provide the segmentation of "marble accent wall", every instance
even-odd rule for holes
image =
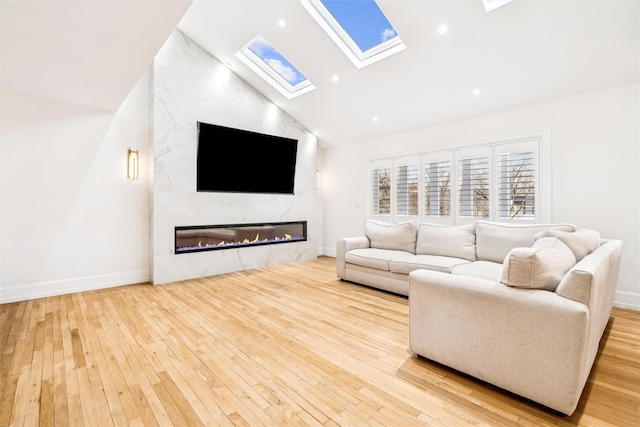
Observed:
[[[309,131],[259,93],[177,29],[155,58],[152,76],[152,134],[154,157],[153,164],[151,225],[152,243],[151,273],[153,284],[158,284],[316,258],[322,232],[319,201],[316,188],[317,138]],[[297,139],[298,145],[294,195],[218,193],[196,193],[196,125],[198,121]],[[303,242],[184,254],[174,254],[174,226],[254,223],[307,220],[308,240]],[[255,174],[255,171],[242,171],[239,166],[239,173]]]

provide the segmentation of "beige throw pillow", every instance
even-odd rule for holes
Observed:
[[[566,273],[575,265],[576,261],[572,251],[560,240],[554,237],[542,237],[537,240],[532,247],[520,247],[512,249],[504,260],[500,281],[506,285],[519,288],[542,289],[554,291]]]
[[[445,256],[459,258],[471,261],[476,261],[475,234],[475,224],[462,225],[458,226],[449,226],[423,223],[418,226],[416,249],[416,254]]]
[[[555,237],[559,239],[568,246],[570,250],[574,253],[577,262],[598,248],[601,244],[601,237],[598,231],[587,229],[581,229],[574,232],[566,232],[558,230],[546,230],[539,233],[533,237],[537,239],[543,237]]]
[[[399,250],[409,252],[415,254],[416,244],[416,224],[412,222],[398,223],[394,224],[373,220],[367,220],[365,223],[365,235],[369,238],[372,248]]]

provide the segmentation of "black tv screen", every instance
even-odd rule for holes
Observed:
[[[198,122],[197,137],[197,160],[196,171],[198,192],[272,193],[277,194],[294,194],[294,183],[298,140]]]

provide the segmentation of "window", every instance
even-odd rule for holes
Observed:
[[[548,150],[543,148],[548,144],[548,131],[539,131],[500,139],[479,145],[469,144],[449,150],[423,153],[411,156],[376,160],[370,163],[371,180],[369,217],[390,221],[415,221],[448,224],[461,224],[474,222],[480,219],[508,222],[541,223],[549,221],[549,196],[541,190],[548,187],[549,177],[549,167],[541,168],[541,159],[548,161]]]
[[[388,57],[405,49],[405,46],[394,28],[387,19],[374,0],[301,0],[302,4],[315,20],[353,63],[358,69]]]
[[[497,147],[498,203],[498,215],[500,220],[529,219],[534,219],[536,214],[536,193],[538,188],[536,172],[538,163],[535,141]]]
[[[395,173],[395,196],[396,204],[395,206],[396,216],[419,216],[419,175],[420,161],[418,157],[406,159],[396,160],[394,167]]]
[[[443,154],[424,155],[424,184],[425,204],[424,215],[431,221],[438,218],[443,218],[447,219],[451,217],[451,165],[452,159],[451,153],[441,153]]]
[[[486,219],[490,217],[490,208],[491,196],[490,192],[491,180],[491,149],[483,147],[482,148],[470,150],[460,150],[456,152],[457,164],[457,178],[458,208],[457,213],[459,222],[465,222],[469,220],[475,221],[479,219]]]
[[[315,89],[314,85],[274,47],[261,36],[257,36],[235,55],[239,59],[288,99],[292,99],[303,94]]]
[[[372,198],[371,211],[374,216],[391,216],[391,162],[378,162],[371,165],[371,190]]]

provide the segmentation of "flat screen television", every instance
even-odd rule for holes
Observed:
[[[294,187],[298,140],[237,129],[200,122],[197,122],[197,160],[196,171],[198,192],[268,193],[277,194],[294,194]]]

